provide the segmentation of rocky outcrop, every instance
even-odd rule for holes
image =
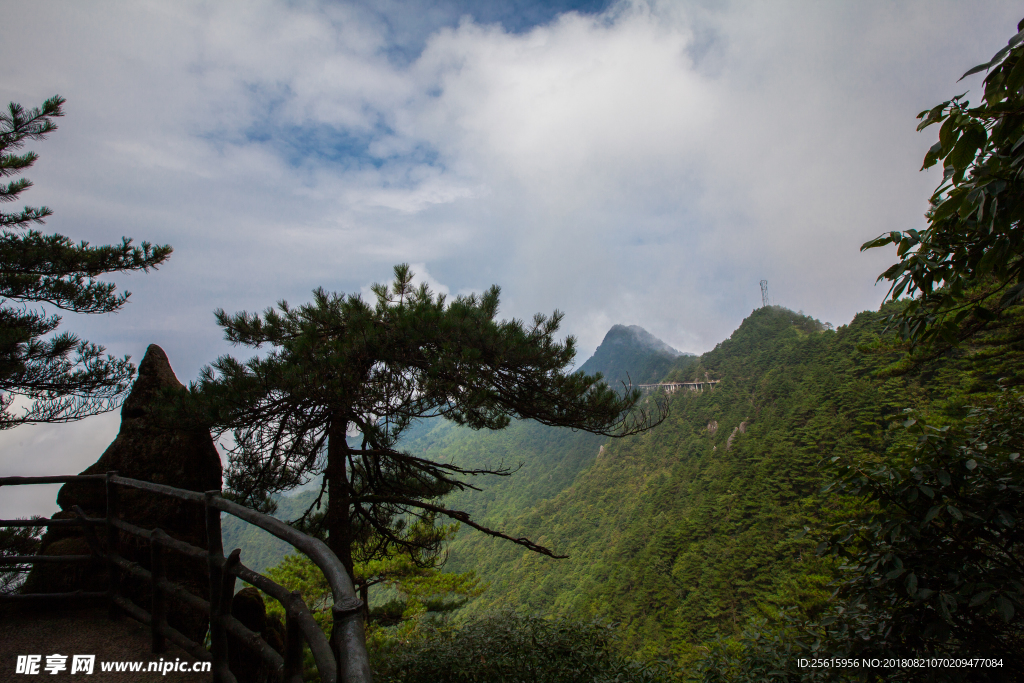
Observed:
[[[231,611],[232,616],[253,632],[258,634],[279,654],[284,655],[286,634],[284,625],[278,617],[267,614],[264,601],[259,591],[253,587],[246,587],[239,591],[232,600]],[[262,659],[246,645],[230,634],[229,655],[229,668],[240,683],[263,683],[269,679],[269,669]]]
[[[196,491],[221,489],[221,461],[208,431],[181,429],[170,423],[155,410],[161,392],[167,389],[184,389],[173,373],[164,351],[158,345],[150,345],[139,367],[138,376],[128,397],[121,409],[121,425],[118,435],[97,461],[81,474],[100,474],[113,470],[124,476]],[[168,498],[127,490],[122,493],[122,508],[131,509],[132,523],[149,528],[157,525],[172,535],[174,530],[197,539],[204,535],[202,524],[198,528],[188,514],[181,518],[168,505],[178,505]],[[105,510],[105,496],[101,486],[71,483],[61,488],[56,501],[62,510],[71,510],[73,505],[81,505],[85,510],[100,511]]]
[[[221,460],[209,433],[206,429],[183,428],[172,423],[157,408],[163,390],[184,388],[173,373],[165,353],[159,346],[150,345],[140,365],[137,379],[121,410],[121,425],[118,435],[96,462],[81,474],[99,474],[115,470],[122,476],[200,492],[221,489]],[[159,528],[175,538],[202,548],[206,547],[205,521],[202,506],[169,497],[130,489],[120,488],[120,515],[126,521],[146,529]],[[94,566],[68,571],[65,566],[57,570],[41,570],[30,577],[30,589],[39,592],[59,592],[78,589],[103,590],[107,577]],[[60,489],[57,500],[61,510],[54,518],[74,517],[73,507],[78,504],[89,516],[104,516],[106,505],[103,483],[68,483]],[[180,583],[196,595],[209,595],[205,563],[171,552],[166,552],[167,578]],[[43,537],[41,554],[79,554],[88,552],[86,541],[74,528],[54,529]],[[192,639],[201,642],[206,630],[206,618],[190,613],[174,600],[168,600],[168,621]],[[149,542],[122,532],[120,539],[120,553],[128,559],[148,568],[150,553]],[[142,608],[149,609],[149,588],[137,582],[126,582],[125,593]]]
[[[730,450],[737,434],[745,434],[748,425],[748,421],[744,420],[736,427],[734,429],[728,438],[726,444],[726,450]]]

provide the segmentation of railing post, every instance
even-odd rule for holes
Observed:
[[[211,504],[213,497],[220,497],[220,491],[205,491],[205,510],[208,554],[208,565],[210,581],[210,628],[213,683],[226,683],[230,674],[228,670],[228,646],[225,629],[221,620],[223,589],[223,565],[224,561],[221,531],[221,511]]]
[[[117,471],[107,471],[105,481],[106,501],[107,565],[109,579],[108,588],[109,605],[108,610],[109,618],[116,620],[121,617],[121,611],[116,602],[116,598],[120,596],[120,570],[114,560],[114,556],[119,554],[119,532],[114,523],[119,514],[119,492],[116,485],[111,479],[117,475]]]
[[[298,609],[295,602],[302,599],[299,591],[291,591],[291,598],[285,607],[286,615],[286,645],[283,683],[302,683],[303,647],[302,633],[298,618]]]
[[[226,635],[226,631],[223,627],[225,620],[231,617],[231,610],[235,589],[236,576],[234,572],[240,560],[240,549],[235,548],[224,561],[221,576],[222,584],[220,596],[220,606],[219,613],[216,618]],[[236,678],[229,668],[228,663],[230,655],[228,641],[225,636],[225,661],[222,676],[225,683],[237,683]]]
[[[230,554],[224,561],[222,573],[222,586],[220,608],[220,617],[223,619],[231,616],[231,609],[235,592],[236,575],[234,571],[237,566],[240,562],[240,549],[236,548]]]
[[[366,652],[363,616],[364,606],[362,601],[357,598],[344,598],[340,601],[336,601],[332,607],[332,619],[333,623],[330,644],[337,663],[339,681],[368,680],[370,678],[359,678],[360,674],[369,672],[368,664],[364,661],[351,661],[350,653],[359,652]]]
[[[165,633],[167,628],[166,609],[166,601],[164,591],[158,584],[166,575],[162,549],[162,540],[166,534],[157,528],[150,534],[152,598],[151,603],[151,629],[152,649],[154,653],[166,653]]]
[[[93,526],[85,521],[87,516],[82,508],[78,505],[74,505],[72,508],[78,518],[81,522],[83,532],[93,554],[98,560],[106,558],[99,543],[98,537]]]

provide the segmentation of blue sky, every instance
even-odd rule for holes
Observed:
[[[773,301],[840,326],[860,310],[877,308],[886,290],[873,280],[895,258],[891,252],[859,253],[859,245],[886,230],[919,227],[936,174],[917,171],[935,132],[915,133],[916,113],[980,83],[981,76],[956,83],[961,73],[990,57],[1016,29],[1018,3],[914,0],[864,2],[636,0],[594,3],[205,0],[81,3],[38,0],[8,7],[0,31],[0,98],[33,107],[55,93],[67,97],[67,115],[51,138],[31,146],[40,155],[25,202],[54,208],[48,228],[96,244],[118,242],[123,235],[175,247],[175,254],[159,271],[113,278],[133,298],[117,316],[66,318],[65,327],[138,361],[149,342],[163,346],[182,382],[230,348],[213,322],[213,309],[259,310],[281,299],[301,304],[315,287],[355,293],[389,277],[394,264],[408,261],[433,288],[454,294],[502,286],[502,316],[529,319],[536,312],[565,311],[564,333],[578,336],[582,363],[614,323],[640,325],[679,350],[701,352],[715,347],[761,302],[758,281],[767,278]],[[118,430],[116,414],[65,426],[24,427],[0,435],[0,470],[13,474],[76,472],[94,460]]]

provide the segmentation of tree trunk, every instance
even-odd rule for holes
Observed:
[[[348,447],[346,439],[347,421],[343,416],[336,414],[328,429],[328,454],[325,474],[328,486],[328,506],[327,515],[328,546],[338,557],[354,582],[354,565],[352,557],[352,548],[353,536],[351,522],[350,499],[350,488],[346,470]]]
[[[359,586],[359,596],[363,603],[364,623],[369,624],[369,613],[368,584],[365,582]]]

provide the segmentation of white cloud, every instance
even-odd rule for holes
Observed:
[[[422,263],[413,263],[409,266],[413,273],[413,279],[412,284],[416,287],[426,284],[429,290],[435,294],[445,295],[446,297],[450,295],[450,288],[440,282],[428,272],[426,264]]]
[[[282,298],[300,304],[315,286],[348,293],[390,278],[394,263],[413,262],[433,289],[462,292],[502,285],[502,315],[528,319],[536,312],[565,311],[564,332],[579,335],[582,362],[613,323],[640,324],[680,350],[705,351],[726,336],[760,301],[759,280],[768,278],[773,300],[840,325],[882,299],[873,279],[894,257],[891,253],[858,254],[859,244],[885,230],[917,226],[936,177],[916,171],[934,133],[914,133],[917,112],[979,83],[955,84],[962,71],[988,58],[1012,34],[1020,9],[1012,2],[807,3],[803,2],[621,2],[600,16],[565,14],[546,25],[514,34],[466,19],[430,34],[421,55],[394,60],[396,29],[365,8],[338,2],[146,2],[79,5],[40,0],[11,6],[0,29],[0,56],[11,66],[0,79],[0,96],[30,106],[57,92],[69,99],[61,130],[30,147],[41,154],[26,202],[55,209],[49,228],[94,243],[117,242],[123,234],[176,247],[171,261],[155,273],[114,278],[135,293],[124,312],[100,318],[66,317],[66,327],[138,360],[151,341],[163,345],[183,382],[228,348],[213,323],[213,308],[260,310]],[[57,426],[32,433],[70,434],[73,427]],[[417,22],[405,16],[403,35]]]
[[[0,476],[37,476],[67,474],[77,474],[96,461],[116,435],[119,423],[119,412],[115,411],[74,423],[62,425],[26,425],[10,430],[0,431]],[[0,520],[36,515],[49,516],[58,509],[55,502],[58,485],[28,485],[0,488]]]

